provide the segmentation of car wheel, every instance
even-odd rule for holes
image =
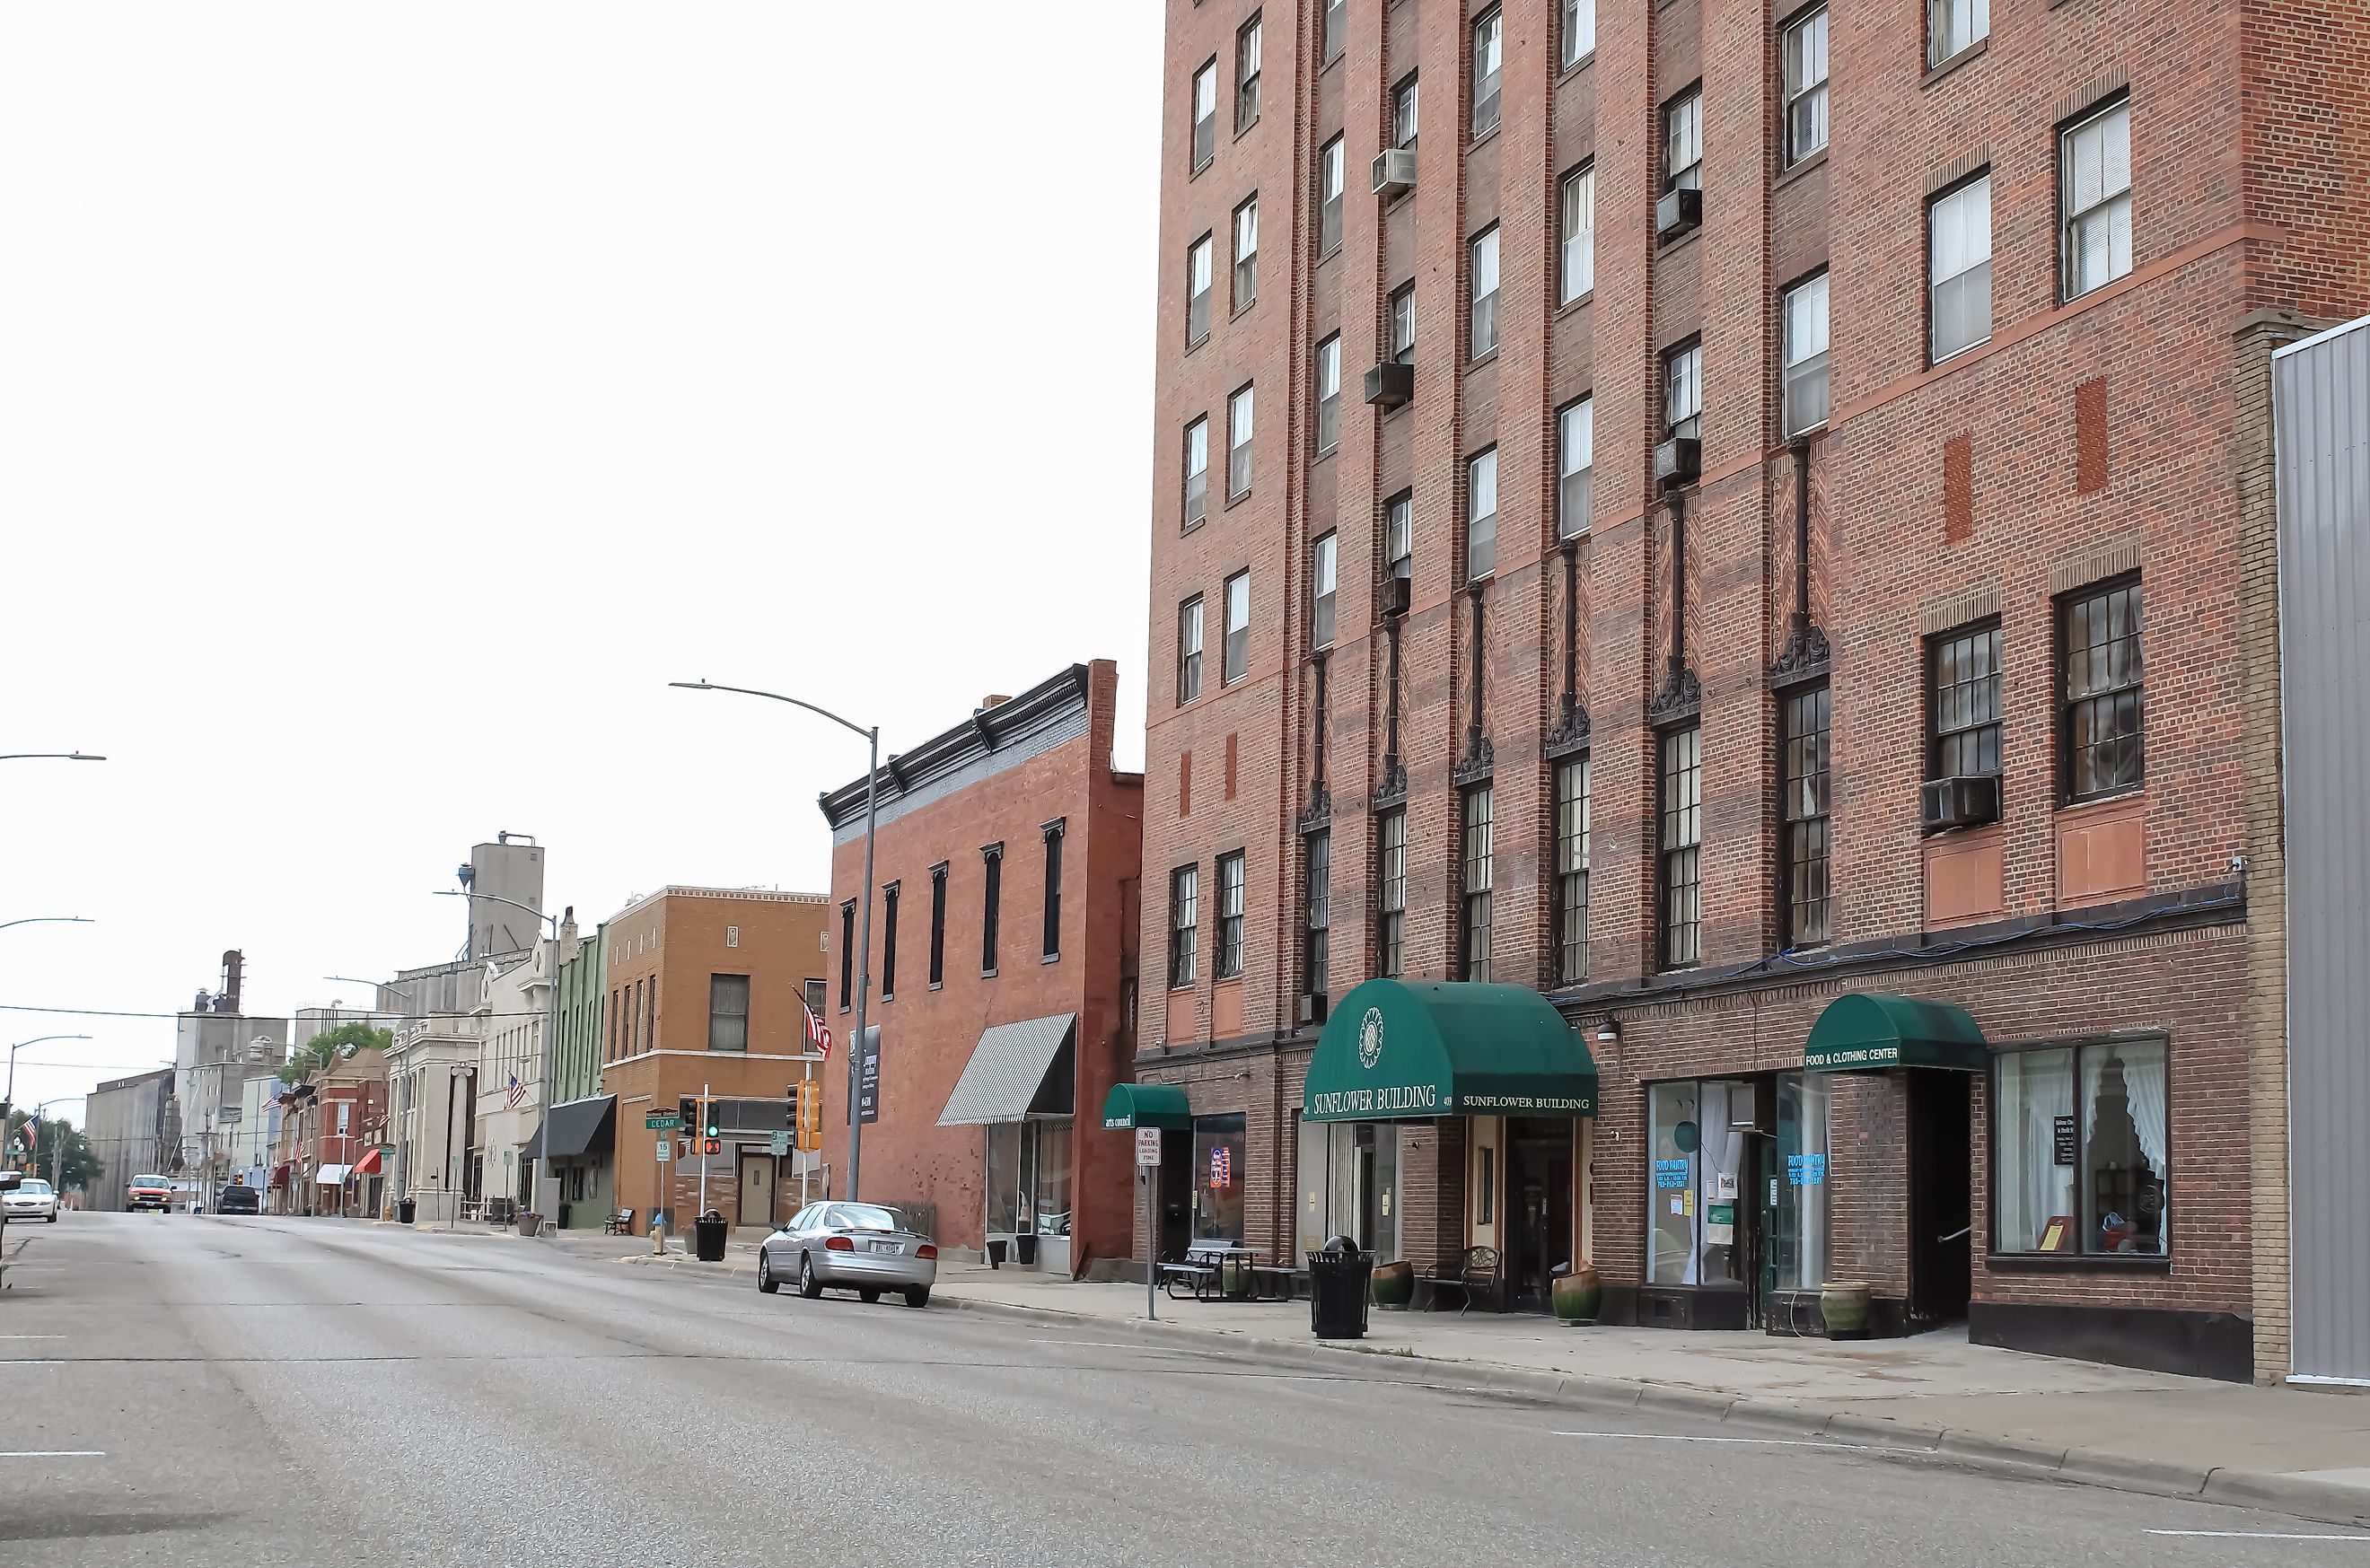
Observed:
[[[928,1287],[915,1287],[904,1290],[904,1302],[909,1308],[918,1310],[926,1306],[930,1293]]]
[[[57,1211],[53,1210],[46,1217],[46,1223],[53,1224],[57,1222],[59,1217]]]
[[[865,1288],[858,1290],[859,1300],[867,1304],[878,1303],[880,1294],[880,1288]]]
[[[803,1299],[819,1299],[823,1288],[814,1275],[811,1257],[801,1253],[799,1280],[799,1293]]]
[[[769,1258],[761,1247],[757,1274],[757,1287],[763,1294],[778,1294],[780,1282],[772,1276]]]

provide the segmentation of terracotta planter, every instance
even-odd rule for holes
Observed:
[[[1403,1260],[1375,1265],[1372,1273],[1371,1294],[1375,1305],[1391,1308],[1405,1308],[1411,1300],[1414,1278],[1411,1263]]]
[[[1820,1298],[1821,1312],[1830,1338],[1865,1338],[1870,1316],[1870,1290],[1867,1283],[1844,1281],[1823,1283]]]
[[[1603,1299],[1602,1276],[1584,1259],[1571,1273],[1555,1278],[1551,1289],[1551,1305],[1555,1317],[1569,1326],[1594,1323],[1600,1316]]]

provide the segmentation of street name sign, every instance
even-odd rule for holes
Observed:
[[[646,1115],[646,1130],[662,1131],[673,1131],[681,1126],[681,1118],[679,1113],[653,1113]]]

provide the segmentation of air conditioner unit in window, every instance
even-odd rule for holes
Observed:
[[[1697,481],[1700,473],[1700,441],[1694,438],[1672,438],[1657,445],[1654,456],[1654,475],[1664,489],[1671,489]]]
[[[1322,1026],[1328,1016],[1328,997],[1323,993],[1302,994],[1299,1000],[1298,1017],[1300,1024]]]
[[[1416,155],[1413,149],[1387,149],[1376,155],[1372,166],[1372,188],[1376,196],[1388,199],[1413,189],[1416,182]]]
[[[1409,612],[1411,603],[1411,578],[1406,574],[1395,572],[1385,579],[1382,589],[1382,612],[1387,616],[1403,616]]]
[[[1666,192],[1658,200],[1656,209],[1656,230],[1658,238],[1668,239],[1699,226],[1702,221],[1702,191],[1692,189],[1680,189]]]
[[[1388,361],[1370,368],[1365,376],[1365,401],[1370,405],[1386,410],[1400,406],[1411,401],[1413,390],[1413,364]]]
[[[1921,824],[1927,833],[1998,821],[1999,818],[1999,780],[1996,775],[1951,776],[1925,782],[1921,789]]]

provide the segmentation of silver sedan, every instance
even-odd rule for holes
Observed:
[[[924,1308],[935,1281],[938,1249],[928,1239],[902,1227],[896,1216],[885,1208],[862,1203],[825,1202],[809,1206],[780,1227],[760,1245],[756,1281],[761,1291],[776,1294],[786,1279],[794,1279],[802,1298],[817,1299],[826,1287],[854,1289],[865,1302],[876,1302],[884,1291],[900,1291],[909,1308]]]
[[[7,1191],[0,1201],[7,1219],[41,1219],[48,1223],[56,1223],[59,1217],[59,1199],[47,1181],[27,1176],[17,1188]]]

